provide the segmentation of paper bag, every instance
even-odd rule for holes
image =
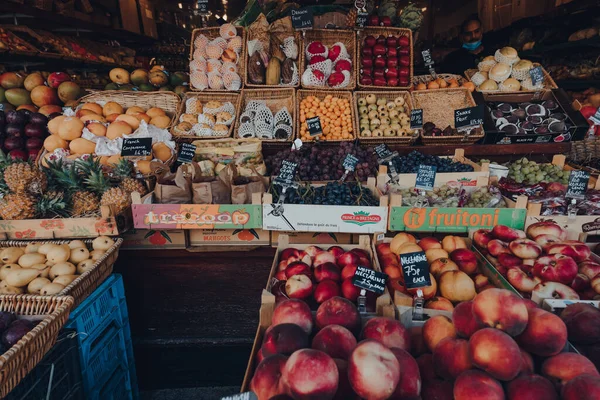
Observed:
[[[185,166],[179,166],[175,174],[167,169],[164,165],[160,164],[161,166],[153,169],[153,172],[156,176],[156,185],[154,189],[154,195],[158,203],[165,204],[190,204],[192,199],[191,184],[191,176],[185,173]]]

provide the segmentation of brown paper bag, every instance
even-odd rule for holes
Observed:
[[[158,203],[165,204],[190,204],[192,199],[191,186],[191,176],[185,172],[184,165],[178,167],[176,173],[173,173],[163,166],[152,170],[156,177],[156,185],[154,189],[154,195]]]
[[[195,204],[231,204],[231,190],[228,183],[228,169],[224,168],[217,177],[207,177],[201,176],[199,165],[195,162],[191,164],[193,168],[192,179],[192,202]]]
[[[252,193],[264,193],[267,187],[265,178],[262,176],[253,168],[253,176],[239,176],[235,166],[232,162],[229,166],[232,172],[231,187],[231,196],[232,204],[252,204]]]

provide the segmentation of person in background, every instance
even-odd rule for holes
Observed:
[[[459,37],[462,47],[447,55],[442,64],[442,68],[440,72],[463,75],[466,69],[476,68],[478,60],[488,55],[483,44],[483,32],[482,23],[475,14],[465,20],[461,25]]]

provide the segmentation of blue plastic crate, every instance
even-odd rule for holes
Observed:
[[[132,342],[130,334],[129,324],[126,324],[124,328],[125,334],[126,346],[127,358],[131,383],[132,390],[133,394],[133,399],[139,399],[139,393],[137,377]]]
[[[89,400],[132,400],[133,398],[129,374],[125,364],[121,364],[114,370],[109,379],[104,385],[100,385],[94,388],[90,393],[88,397]]]

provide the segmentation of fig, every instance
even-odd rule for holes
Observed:
[[[0,340],[2,344],[8,348],[12,347],[15,344],[33,328],[33,324],[26,320],[15,320],[2,334]]]
[[[500,129],[501,132],[511,135],[519,133],[518,132],[518,127],[514,124],[509,123],[502,126]]]
[[[503,114],[510,114],[513,110],[512,106],[510,104],[506,103],[502,103],[498,105],[498,110],[502,111]]]
[[[0,332],[2,332],[9,327],[11,323],[16,320],[16,316],[13,312],[0,311]]]
[[[513,116],[522,121],[525,120],[526,116],[527,116],[525,110],[520,108],[519,109],[513,110],[512,115]]]

